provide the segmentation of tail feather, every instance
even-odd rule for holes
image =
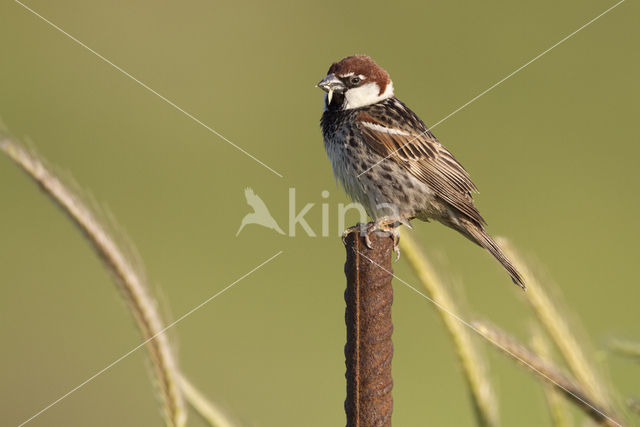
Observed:
[[[470,222],[468,223],[463,223],[463,229],[460,231],[471,240],[487,250],[494,256],[507,271],[513,282],[524,290],[526,289],[523,278],[516,268],[488,233],[481,227]]]

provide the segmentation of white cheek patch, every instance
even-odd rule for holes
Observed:
[[[350,89],[345,92],[345,102],[344,109],[353,109],[376,103],[393,96],[393,86],[392,82],[389,82],[383,94],[379,94],[380,89],[376,82],[370,82],[359,87]]]

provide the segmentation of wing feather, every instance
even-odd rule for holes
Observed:
[[[380,155],[394,161],[406,169],[417,178],[426,184],[442,199],[477,223],[482,225],[486,223],[473,204],[472,193],[478,191],[464,167],[454,157],[436,138],[413,112],[396,99],[392,99],[394,112],[398,112],[403,120],[394,120],[390,121],[380,108],[364,109],[357,113],[359,128],[367,145]]]

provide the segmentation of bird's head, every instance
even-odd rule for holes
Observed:
[[[329,110],[344,110],[357,108],[376,103],[393,96],[393,85],[388,73],[374,62],[368,55],[353,55],[332,64],[325,78],[316,85],[326,92],[325,99],[325,107]]]

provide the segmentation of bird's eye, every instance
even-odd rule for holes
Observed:
[[[350,82],[353,86],[354,85],[358,84],[361,80],[361,78],[357,76],[353,76],[350,78]]]

